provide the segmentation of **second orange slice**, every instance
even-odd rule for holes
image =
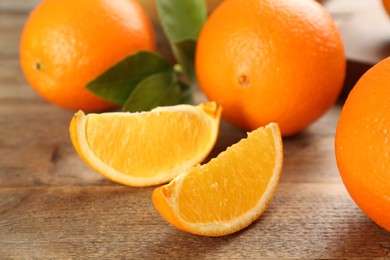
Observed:
[[[216,158],[203,165],[198,165],[177,177],[168,184],[158,188],[153,193],[153,201],[156,208],[165,219],[175,227],[191,233],[209,236],[218,236],[230,234],[248,226],[262,214],[271,200],[278,183],[282,167],[283,155],[282,142],[278,124],[272,123],[248,134],[247,138],[230,147]]]

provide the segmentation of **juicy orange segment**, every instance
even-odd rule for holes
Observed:
[[[180,173],[200,162],[207,156],[215,144],[218,135],[221,109],[214,101],[196,106],[181,105],[157,108],[149,112],[134,113],[118,112],[85,115],[82,111],[77,112],[72,119],[70,126],[70,134],[73,145],[80,156],[88,165],[99,173],[115,182],[132,186],[150,186],[168,182]]]
[[[165,219],[175,227],[191,233],[209,236],[217,236],[230,234],[248,226],[262,214],[271,200],[278,183],[282,167],[283,155],[282,141],[278,124],[272,123],[265,127],[259,128],[249,133],[247,138],[228,148],[216,158],[203,165],[197,165],[174,179],[167,185],[157,188],[153,193],[153,201],[156,208]]]

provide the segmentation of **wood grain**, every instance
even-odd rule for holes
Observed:
[[[0,3],[0,12],[3,13],[27,13],[31,11],[40,1],[41,0],[2,0]]]
[[[223,258],[240,259],[293,257],[306,258],[328,258],[359,257],[363,255],[368,258],[389,256],[390,238],[387,233],[365,218],[351,202],[341,184],[291,183],[281,183],[274,199],[264,215],[249,228],[227,237],[210,238],[191,235],[173,228],[163,221],[153,207],[150,199],[152,188],[140,189],[119,186],[57,187],[51,187],[28,189],[0,189],[0,225],[2,229],[0,244],[0,256],[13,258],[20,256],[27,256],[40,259],[44,258],[95,257],[99,258],[170,259],[179,257],[189,259],[214,259]]]
[[[191,235],[173,228],[162,219],[152,205],[151,196],[153,188],[135,188],[118,185],[100,176],[84,164],[75,152],[69,140],[68,127],[73,112],[61,109],[44,101],[27,84],[20,69],[18,58],[18,44],[21,30],[30,10],[39,1],[35,0],[1,0],[0,5],[0,259],[83,259],[87,258],[114,259],[234,259],[285,258],[343,259],[348,258],[390,258],[390,233],[383,230],[365,216],[350,198],[339,176],[334,155],[334,135],[342,104],[342,99],[319,120],[298,135],[284,139],[284,166],[279,186],[270,205],[262,217],[248,228],[230,236],[214,238]],[[334,16],[345,41],[349,62],[347,86],[353,84],[364,71],[386,55],[386,43],[390,36],[390,25],[376,1],[329,0],[324,3]],[[246,135],[244,131],[222,121],[219,139],[209,158],[213,157]],[[375,43],[364,37],[366,49],[360,49],[352,42],[358,42],[359,25],[364,25],[363,36],[369,26],[373,26],[379,34],[371,35]],[[196,101],[206,100],[200,90],[196,89]]]

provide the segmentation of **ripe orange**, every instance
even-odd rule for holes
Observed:
[[[105,0],[90,1],[86,0],[43,0],[32,12],[26,23],[21,37],[20,48],[20,60],[23,71],[30,85],[47,100],[62,107],[70,109],[95,110],[102,110],[113,106],[90,92],[84,86],[107,69],[128,55],[139,50],[155,50],[155,39],[151,24],[145,13],[136,0],[119,0],[115,1]]]
[[[230,234],[246,227],[258,218],[265,210],[272,198],[277,186],[282,168],[283,152],[281,135],[277,124],[271,123],[265,127],[261,127],[249,133],[247,138],[240,141],[232,146],[204,165],[197,165],[177,177],[168,184],[158,188],[154,191],[152,196],[155,207],[164,218],[175,227],[191,233],[209,236],[220,236]]]
[[[291,135],[303,129],[318,118],[334,104],[341,90],[345,76],[346,60],[340,35],[330,14],[318,3],[312,0],[226,0],[219,5],[206,22],[200,34],[196,54],[196,72],[200,86],[207,97],[220,103],[224,107],[223,117],[240,127],[251,130],[270,122],[278,122],[283,135]]]
[[[96,114],[92,113],[87,115],[80,111],[75,114],[70,125],[70,134],[73,145],[80,156],[84,161],[99,173],[113,181],[130,186],[150,186],[170,181],[177,175],[203,160],[209,153],[213,147],[218,136],[221,108],[214,101],[196,106],[184,105],[161,107],[148,112],[137,113],[113,112]]]
[[[390,58],[387,58],[373,67],[362,76],[350,93],[342,110],[337,128],[335,144],[337,164],[343,181],[348,191],[355,202],[366,214],[369,217],[379,225],[390,232],[390,83]]]

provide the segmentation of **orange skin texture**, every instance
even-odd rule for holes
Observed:
[[[343,181],[348,191],[355,202],[365,213],[369,217],[380,226],[390,232],[390,82],[390,58],[387,58],[373,67],[362,76],[350,93],[342,110],[337,128],[335,144],[337,164]]]
[[[237,126],[250,131],[271,122],[278,122],[283,136],[292,135],[302,130],[321,116],[334,104],[343,86],[346,68],[346,59],[340,35],[330,14],[317,2],[310,0],[279,1],[275,0],[226,0],[221,3],[208,19],[200,34],[196,56],[196,73],[200,86],[208,99],[218,101],[224,108],[223,117]]]
[[[97,0],[92,3],[88,0],[69,0],[65,2],[58,0],[43,0],[32,12],[26,23],[21,37],[20,48],[20,60],[23,71],[30,85],[45,99],[64,108],[74,110],[81,109],[87,111],[104,110],[116,106],[101,99],[85,88],[86,84],[123,58],[139,50],[155,50],[155,38],[150,20],[136,0]]]

